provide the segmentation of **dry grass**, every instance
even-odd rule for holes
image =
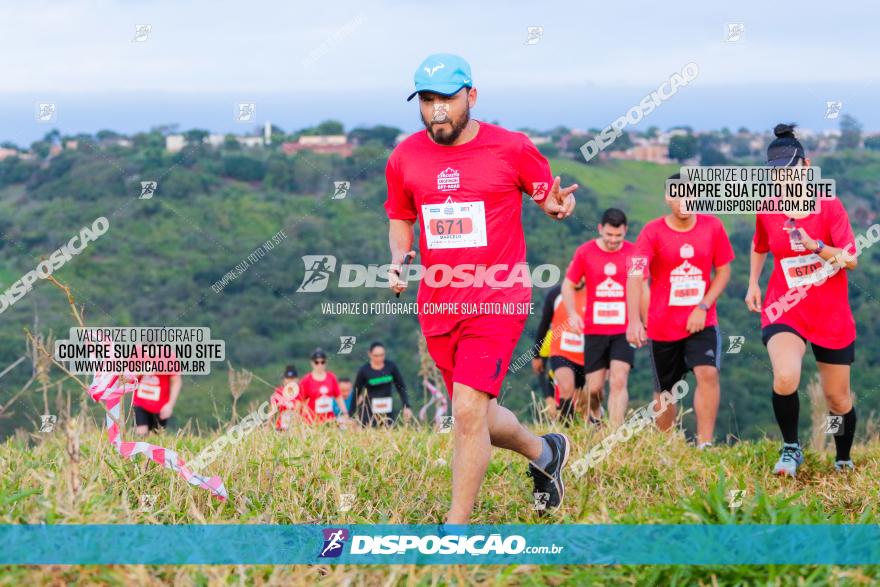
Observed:
[[[71,437],[60,430],[50,434],[17,435],[0,446],[0,520],[5,523],[113,523],[166,524],[205,523],[286,524],[297,523],[432,523],[440,521],[448,506],[452,436],[420,428],[343,431],[332,426],[319,428],[296,426],[284,434],[265,429],[255,431],[209,467],[209,473],[221,475],[231,495],[226,504],[212,499],[208,492],[190,487],[172,472],[141,459],[123,461],[93,422],[77,423],[79,487],[71,500]],[[679,435],[647,431],[615,448],[610,458],[579,480],[569,477],[565,504],[557,514],[541,517],[531,510],[531,489],[522,458],[500,450],[493,456],[474,522],[488,523],[877,523],[876,479],[880,473],[880,446],[857,447],[853,455],[860,469],[847,477],[833,473],[832,454],[809,452],[802,476],[795,482],[768,475],[777,454],[775,442],[745,443],[698,452]],[[215,585],[291,585],[579,584],[586,581],[608,584],[736,582],[750,575],[754,581],[786,584],[818,573],[824,580],[845,583],[865,570],[824,568],[777,571],[752,567],[687,568],[601,567],[283,567],[133,567],[39,568],[7,567],[0,576],[0,585],[26,584]],[[162,438],[159,444],[178,450],[186,459],[208,444],[211,439],[182,434]],[[581,427],[571,430],[576,459],[601,439],[600,433]],[[746,489],[744,507],[731,513],[725,499],[729,488]],[[342,493],[354,493],[357,499],[349,512],[339,513],[337,505]],[[141,512],[141,494],[156,495],[155,509]]]

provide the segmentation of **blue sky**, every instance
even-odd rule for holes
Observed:
[[[870,130],[880,130],[880,59],[875,30],[880,4],[867,1],[772,3],[749,0],[724,3],[672,1],[641,6],[603,2],[256,2],[124,2],[75,0],[68,2],[3,3],[0,7],[0,71],[0,138],[26,143],[43,135],[47,126],[34,122],[33,102],[50,101],[58,104],[58,126],[64,133],[109,128],[130,132],[169,122],[221,131],[244,132],[231,116],[234,101],[257,101],[257,115],[290,130],[333,117],[349,125],[389,123],[414,131],[419,125],[414,105],[405,102],[418,61],[431,52],[456,52],[469,59],[480,98],[475,116],[513,126],[605,126],[688,62],[699,64],[700,77],[640,124],[690,124],[697,128],[739,127],[766,128],[788,118],[819,131],[837,124],[823,119],[826,100],[838,100]],[[742,41],[726,42],[727,23],[744,24]],[[133,42],[136,24],[152,25],[146,42]],[[528,26],[544,27],[538,44],[525,44]]]

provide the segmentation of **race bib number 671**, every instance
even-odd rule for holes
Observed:
[[[448,201],[443,204],[428,204],[422,205],[422,216],[428,249],[468,248],[487,246],[485,211],[484,202],[470,202],[456,203]]]

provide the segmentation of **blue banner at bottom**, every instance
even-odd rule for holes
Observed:
[[[683,565],[826,564],[847,565],[880,564],[880,527],[864,525],[473,525],[467,526],[395,525],[0,525],[0,564],[138,564],[161,565],[202,564],[606,564],[622,565],[669,564]]]

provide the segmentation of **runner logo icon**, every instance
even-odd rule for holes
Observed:
[[[336,260],[335,256],[329,255],[304,255],[302,258],[306,271],[303,281],[297,290],[298,293],[305,292],[311,293],[324,291],[328,285],[330,275],[334,272],[336,265]]]
[[[344,547],[344,543],[349,539],[349,531],[345,529],[328,528],[322,530],[324,538],[323,545],[319,558],[333,558],[338,557],[342,554]]]

